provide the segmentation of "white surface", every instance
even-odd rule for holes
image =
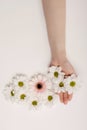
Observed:
[[[47,38],[44,18],[40,0],[24,0],[26,1],[20,0],[0,0],[0,130],[87,130],[87,84],[86,86],[87,77],[86,72],[87,74],[87,36],[86,38],[87,30],[87,0],[67,0],[67,27],[66,34],[67,40],[66,39],[67,49],[67,53],[70,60],[83,80],[84,82],[84,87],[76,94],[71,102],[66,106],[60,103],[53,108],[49,110],[44,108],[40,111],[36,112],[31,112],[26,108],[19,105],[14,105],[5,101],[1,91],[13,74],[17,72],[21,72],[25,73],[30,76],[36,72],[44,72],[48,65],[50,61],[50,50]]]

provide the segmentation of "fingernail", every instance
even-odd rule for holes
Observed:
[[[68,102],[66,101],[64,101],[65,106]]]

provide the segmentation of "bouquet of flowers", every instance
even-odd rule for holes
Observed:
[[[58,99],[58,93],[62,92],[66,92],[66,90],[69,94],[74,93],[78,90],[81,86],[80,82],[79,77],[74,74],[73,74],[70,76],[66,76],[64,72],[62,72],[62,68],[60,67],[54,66],[50,66],[52,67],[49,67],[47,72],[45,74],[39,73],[36,74],[29,78],[24,74],[17,74],[13,77],[12,78],[10,82],[5,86],[4,91],[5,98],[13,102],[13,103],[17,102],[18,103],[25,104],[29,106],[29,109],[35,109],[39,108],[39,107],[44,105],[48,106],[52,106],[57,103]]]

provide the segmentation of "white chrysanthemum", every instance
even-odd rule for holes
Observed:
[[[66,91],[68,91],[69,94],[76,92],[81,86],[81,84],[79,78],[74,74],[72,74],[72,75],[66,78],[65,81],[65,85],[66,83],[65,87]]]
[[[43,97],[44,105],[45,105],[49,107],[54,106],[54,103],[55,105],[58,101],[58,95],[57,95],[53,92],[52,91],[48,91],[47,93],[46,91],[44,98]]]
[[[29,87],[28,82],[28,77],[26,75],[22,74],[16,74],[12,79],[12,81],[11,81],[17,91],[20,91],[20,89],[27,89]]]
[[[42,104],[42,103],[40,99],[40,98],[37,97],[31,94],[31,95],[28,102],[29,108],[29,110],[37,110],[41,108]]]
[[[52,79],[53,83],[57,83],[58,81],[59,79],[59,81],[62,80],[63,80],[65,73],[62,72],[62,68],[60,67],[54,66],[52,66],[48,68],[48,76]]]
[[[52,89],[52,82],[51,81],[46,75],[39,73],[40,74],[35,74],[34,77],[33,75],[29,81],[29,88],[32,94],[32,96],[35,95],[37,97],[42,98],[46,92],[47,91]]]
[[[22,104],[28,104],[28,103],[30,96],[30,91],[27,90],[27,89],[23,89],[21,90],[16,93],[16,97],[15,102]]]
[[[16,91],[12,83],[10,83],[6,85],[3,91],[4,95],[6,99],[7,100],[11,100],[9,101],[15,102],[16,96]]]
[[[66,90],[65,88],[66,84],[65,85],[65,80],[61,80],[57,82],[53,85],[54,89],[54,92],[58,93],[63,92],[67,91]]]

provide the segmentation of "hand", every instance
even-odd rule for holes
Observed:
[[[58,93],[61,103],[67,104],[70,100],[71,102],[71,100],[73,96],[73,94],[68,94],[68,92],[61,92],[59,93]]]
[[[73,67],[67,59],[67,58],[64,57],[63,59],[62,57],[60,62],[59,58],[55,58],[58,59],[56,61],[52,60],[50,66],[52,65],[56,66],[54,65],[60,65],[65,73],[66,75],[70,75],[74,73],[75,75],[75,71]],[[62,92],[58,93],[60,100],[62,103],[67,104],[70,100],[71,102],[71,100],[73,96],[73,94],[68,94],[68,92]]]

